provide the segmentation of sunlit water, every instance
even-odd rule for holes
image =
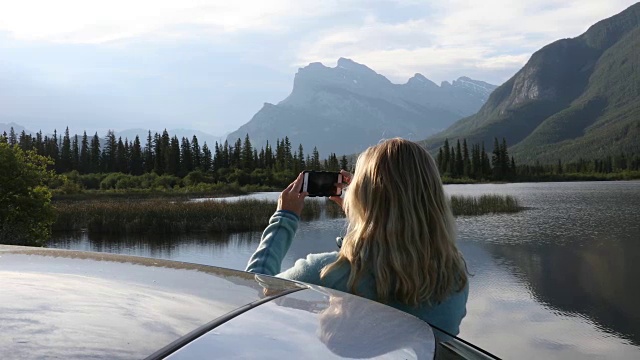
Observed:
[[[450,194],[477,195],[491,193],[515,195],[527,210],[516,214],[461,217],[457,219],[459,244],[472,274],[467,316],[460,325],[462,337],[504,358],[542,358],[575,359],[606,358],[621,359],[640,358],[640,211],[640,182],[625,182],[458,185],[445,186]],[[98,236],[58,234],[49,243],[50,247],[110,252],[162,258],[242,269],[259,242],[260,231],[219,236],[204,235],[163,238],[157,237],[125,237],[113,238]],[[336,250],[335,237],[344,233],[345,225],[343,218],[302,223],[292,247],[283,262],[283,269],[291,266],[295,260],[310,253]],[[250,197],[275,199],[278,194],[261,192]]]

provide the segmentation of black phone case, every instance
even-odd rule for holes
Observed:
[[[308,197],[324,197],[337,196],[341,196],[342,194],[342,189],[338,189],[340,190],[340,194],[309,194]],[[325,171],[303,171],[303,174],[310,173],[326,173],[339,174],[339,172]],[[300,192],[301,192],[304,187],[305,183],[304,182],[304,174],[303,176],[303,183]]]

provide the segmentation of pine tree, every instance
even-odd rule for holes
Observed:
[[[149,173],[151,173],[154,169],[154,163],[153,142],[153,138],[151,134],[151,131],[149,129],[144,150],[144,172]]]
[[[340,162],[340,168],[347,171],[349,170],[348,166],[349,167],[348,159],[347,159],[346,155],[343,155]]]
[[[483,141],[482,143],[481,152],[480,157],[481,155],[481,167],[482,171],[481,172],[481,176],[483,179],[488,178],[491,174],[491,166],[490,161],[485,149],[485,145]]]
[[[104,149],[102,152],[102,164],[104,172],[116,172],[117,166],[117,149],[118,145],[113,131],[109,130],[105,138],[105,144]]]
[[[293,169],[293,164],[292,147],[289,139],[286,135],[285,138],[283,142],[284,164],[284,169],[289,170]]]
[[[340,164],[337,157],[335,153],[331,153],[328,158],[327,161],[327,165],[324,170],[330,171],[334,171],[336,172],[340,170]]]
[[[212,167],[213,161],[212,154],[206,142],[205,142],[202,148],[202,159],[201,163],[202,165],[202,169],[204,172],[208,172],[214,170]],[[216,141],[216,150],[218,150],[218,145]]]
[[[222,152],[220,147],[217,141],[216,140],[214,147],[214,155],[212,161],[213,171],[216,171],[222,167]],[[204,146],[203,148],[203,154],[204,152]]]
[[[80,160],[79,157],[79,146],[78,135],[74,135],[73,142],[72,140],[71,161],[71,169],[74,170],[78,170]]]
[[[131,162],[131,151],[133,144],[133,142],[129,143],[128,138],[125,138],[124,146],[125,154],[125,161],[127,172],[130,173],[131,171],[131,166],[130,168]]]
[[[177,175],[179,171],[180,167],[180,142],[175,134],[170,140],[170,146],[166,152],[167,156],[166,155],[165,173],[172,175]]]
[[[491,165],[493,169],[493,177],[497,180],[501,180],[503,175],[502,170],[503,169],[502,162],[502,154],[500,146],[497,138],[494,138],[494,147],[493,154],[491,160]]]
[[[133,144],[131,148],[131,152],[130,171],[132,175],[138,176],[144,174],[143,157],[139,136],[136,135]]]
[[[273,152],[271,146],[270,146],[268,141],[267,140],[265,147],[265,168],[269,169],[273,169],[275,162]]]
[[[480,146],[476,144],[475,143],[472,147],[472,151],[471,168],[472,177],[475,179],[480,179],[482,176],[481,155],[480,157]]]
[[[128,173],[128,165],[127,154],[125,146],[120,136],[118,139],[116,151],[116,160],[115,171],[123,173]]]
[[[450,158],[448,162],[448,167],[447,172],[448,172],[450,176],[455,177],[456,175],[456,156],[455,149],[452,145],[449,152]]]
[[[464,171],[464,161],[460,142],[461,141],[457,140],[456,150],[455,161],[455,176],[459,177],[463,175]]]
[[[227,140],[226,139],[221,150],[221,160],[220,167],[223,168],[229,168],[231,163],[231,155],[229,151],[230,147]]]
[[[468,178],[471,177],[471,161],[468,147],[466,139],[466,137],[463,141],[463,175]]]
[[[202,152],[198,143],[198,141],[196,135],[193,135],[191,144],[192,148],[193,166],[194,169],[201,169],[202,167]]]
[[[11,127],[10,130],[8,138],[8,141],[9,145],[13,146],[18,144],[17,136],[13,127]]]
[[[71,143],[70,139],[69,130],[67,126],[63,139],[61,151],[60,156],[60,161],[56,170],[60,173],[67,172],[71,171],[72,164]]]
[[[45,142],[47,143],[45,151],[45,156],[51,157],[54,162],[54,167],[58,166],[60,159],[59,149],[58,142],[57,130],[54,129],[53,135],[51,138],[45,137]]]
[[[156,133],[154,137],[154,172],[159,175],[163,175],[165,171],[166,165],[166,160],[168,149],[168,145],[170,141],[168,133],[165,129],[162,135]]]
[[[502,143],[500,147],[500,160],[501,172],[504,178],[510,175],[510,166],[506,140],[507,139],[503,138]]]
[[[180,177],[184,177],[193,170],[193,159],[191,145],[186,137],[183,137],[181,141],[181,151],[180,160],[179,173],[178,173]]]
[[[259,159],[258,161],[259,154],[258,156],[257,148],[253,148],[253,165],[252,169],[258,168],[262,168],[259,165]]]
[[[261,169],[265,169],[267,168],[265,164],[265,152],[264,148],[262,148],[258,156],[258,164],[260,165],[256,166]]]
[[[315,170],[317,171],[322,170],[319,153],[317,149],[317,147],[314,147],[312,154],[311,163],[311,170]]]
[[[89,141],[86,132],[84,130],[81,144],[78,169],[81,174],[85,174],[91,171],[90,166],[90,156]]]
[[[450,150],[449,145],[448,139],[445,139],[444,146],[443,144],[444,150],[443,157],[443,161],[442,165],[443,173],[449,172],[451,159],[452,159]]]
[[[304,170],[306,166],[305,162],[305,158],[302,144],[299,144],[297,156],[298,164],[298,169],[296,172],[296,173],[300,172]]]
[[[254,162],[253,155],[253,149],[251,144],[250,139],[248,134],[246,134],[244,141],[242,145],[241,158],[241,168],[248,171],[252,171],[254,166],[253,163]]]
[[[436,163],[441,174],[444,172],[443,165],[444,158],[443,149],[444,148],[440,147],[436,158]]]
[[[96,131],[91,141],[90,151],[89,156],[89,172],[94,173],[98,173],[101,169],[101,165],[100,161],[101,157],[100,140],[97,133]]]
[[[285,162],[284,147],[281,143],[279,139],[276,139],[275,161],[275,170],[277,171],[281,171],[285,169]]]
[[[29,135],[23,130],[20,135],[18,140],[18,144],[21,149],[26,152],[27,151],[32,150],[34,145],[33,142],[32,137]]]
[[[41,130],[37,133],[36,134],[36,150],[38,155],[44,155],[45,151],[45,145],[43,141],[42,131]]]

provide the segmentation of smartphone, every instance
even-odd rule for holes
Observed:
[[[303,183],[301,192],[307,192],[310,197],[319,197],[340,196],[343,190],[334,185],[342,182],[342,175],[338,172],[314,171],[303,171]]]

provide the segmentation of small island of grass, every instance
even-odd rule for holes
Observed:
[[[118,234],[179,234],[205,232],[213,233],[262,230],[268,224],[268,220],[276,208],[276,201],[246,199],[233,202],[222,200],[192,202],[194,201],[159,199],[140,199],[134,200],[112,199],[110,200],[66,201],[56,201],[54,205],[56,220],[53,226],[53,231],[87,231],[91,233]],[[483,195],[478,197],[462,196],[451,196],[451,202],[454,215],[476,215],[502,213],[514,213],[522,209],[515,197],[506,195]],[[345,216],[342,210],[335,204],[327,200],[308,200],[301,217],[306,222],[323,218],[337,218]]]

